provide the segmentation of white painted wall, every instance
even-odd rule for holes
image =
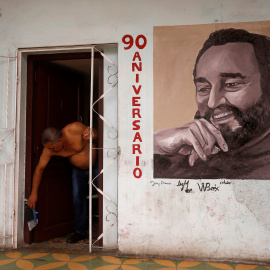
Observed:
[[[253,181],[234,181],[231,185],[227,185],[217,193],[200,193],[188,194],[180,192],[174,185],[152,186],[152,144],[153,122],[153,26],[203,24],[225,22],[238,22],[270,20],[270,2],[266,0],[172,0],[98,0],[50,0],[46,1],[26,0],[0,0],[0,55],[7,55],[10,48],[10,54],[14,56],[18,48],[96,44],[103,43],[119,43],[118,54],[119,77],[118,92],[118,120],[119,136],[118,141],[121,151],[118,166],[118,243],[120,252],[141,255],[152,255],[201,258],[215,260],[249,260],[270,261],[270,246],[269,201],[268,197],[270,186],[269,181],[256,181],[256,187]],[[14,167],[18,168],[18,164],[24,164],[20,158],[15,164],[14,135],[23,132],[24,122],[17,122],[16,134],[12,131],[7,145],[11,158],[6,157],[0,149],[0,248],[16,247],[17,241],[22,239],[22,228],[13,228],[13,222],[18,218],[18,224],[22,224],[22,214],[18,215],[22,206],[24,180],[22,171],[17,171],[14,178]],[[122,38],[126,33],[135,36],[142,34],[147,37],[148,44],[140,53],[142,58],[143,69],[140,81],[142,85],[141,95],[141,110],[142,118],[141,129],[143,157],[140,162],[143,169],[143,177],[139,180],[131,176],[135,161],[132,155],[132,142],[134,134],[132,130],[131,99],[133,95],[132,85],[135,79],[131,69],[131,64],[135,49],[123,50]],[[16,127],[16,121],[25,121],[22,110],[16,119],[16,71],[15,60],[10,67],[10,84],[8,102],[8,125],[6,125],[6,77],[7,61],[0,57],[0,136]],[[17,147],[23,155],[23,138],[17,141]],[[196,188],[197,182],[192,183]]]

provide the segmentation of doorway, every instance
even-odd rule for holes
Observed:
[[[31,192],[31,185],[33,173],[38,161],[43,148],[41,141],[41,133],[46,127],[53,126],[61,129],[70,122],[79,121],[89,127],[90,103],[90,85],[91,63],[91,53],[87,52],[81,53],[65,53],[47,54],[29,55],[27,59],[27,94],[26,127],[26,155],[25,178],[25,197],[28,198]],[[55,238],[65,236],[73,232],[73,213],[72,198],[71,167],[68,161],[64,158],[54,157],[45,169],[39,190],[39,196],[37,205],[39,224],[32,232],[29,232],[26,219],[24,229],[24,242],[28,244],[43,242]],[[95,101],[103,92],[103,59],[99,54],[95,54],[94,69],[95,71],[93,95]],[[98,195],[98,199],[93,199],[93,210],[94,216],[92,220],[92,237],[96,237],[102,233],[102,197]],[[96,115],[94,115],[93,122],[93,127],[97,128],[99,132],[99,143],[98,148],[103,149],[103,125]],[[103,160],[102,151],[99,151],[98,160],[99,171],[101,171],[103,164]],[[99,114],[103,114],[103,103],[99,102],[95,108]],[[102,188],[102,174],[99,177],[99,187]]]

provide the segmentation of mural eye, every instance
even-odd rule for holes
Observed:
[[[198,93],[201,95],[205,95],[209,94],[211,89],[209,88],[203,87],[205,88],[202,88],[198,89]]]
[[[242,89],[244,87],[245,83],[245,82],[238,81],[236,82],[232,82],[224,83],[224,88],[228,91],[238,91]]]
[[[236,82],[232,83],[226,83],[225,86],[230,87],[238,86],[240,83]]]

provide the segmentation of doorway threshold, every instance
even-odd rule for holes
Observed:
[[[68,234],[66,235],[60,236],[41,242],[37,243],[33,243],[29,245],[28,244],[24,244],[24,245],[21,249],[28,252],[39,252],[58,253],[81,254],[89,254],[89,234],[87,234],[86,238],[77,242],[78,243],[69,244],[71,243],[66,243],[66,240],[73,234]],[[92,221],[93,226],[92,237],[93,237],[92,242],[93,244],[95,242],[98,236],[98,214],[97,216],[93,216],[93,223]],[[95,244],[91,247],[99,249],[102,248],[97,244]]]
[[[29,252],[38,252],[61,253],[80,254],[85,254],[89,253],[89,239],[87,238],[76,243],[72,244],[66,243],[67,238],[71,235],[65,235],[42,242],[38,243],[33,243],[30,245],[26,244],[19,250],[23,250]]]
[[[46,241],[38,243],[32,243],[31,245],[25,244],[16,251],[18,251],[22,252],[39,253],[50,253],[73,254],[84,255],[89,254],[89,240],[88,238],[77,242],[78,243],[70,244],[66,243],[67,238],[71,235],[64,235],[66,236],[59,237]],[[119,256],[119,252],[118,249],[107,249],[97,245],[93,245],[91,254],[93,255],[112,256]],[[95,241],[94,239],[93,242]]]

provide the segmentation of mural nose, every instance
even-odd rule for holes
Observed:
[[[213,109],[220,105],[225,103],[226,101],[221,91],[220,92],[220,88],[216,86],[215,88],[214,86],[211,90],[208,101],[208,107],[212,109]]]

